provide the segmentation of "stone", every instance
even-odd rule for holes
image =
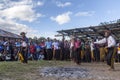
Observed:
[[[89,78],[92,76],[88,73],[90,72],[86,69],[85,69],[78,67],[45,67],[40,70],[40,74],[41,76],[50,77],[63,78],[63,79],[66,78],[66,79],[71,78],[76,78],[74,79],[83,78]]]

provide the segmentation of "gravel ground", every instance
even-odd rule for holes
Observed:
[[[86,69],[78,67],[44,67],[44,68],[40,70],[40,75],[44,77],[50,77],[48,76],[52,77],[63,78],[77,78],[75,79],[80,78],[88,78],[92,76],[90,74],[89,76],[89,71]]]
[[[104,63],[83,63],[80,65],[79,66],[74,64],[74,63],[68,66],[69,65],[67,65],[63,67],[64,66],[60,67],[45,67],[40,69],[40,75],[43,80],[47,80],[45,79],[50,80],[120,80],[120,75],[119,77],[120,71],[120,64],[117,64],[116,62],[115,67],[116,67],[115,71],[110,71],[108,70],[108,66]],[[39,80],[41,80],[40,77]]]

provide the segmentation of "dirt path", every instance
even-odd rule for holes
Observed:
[[[116,70],[115,68],[115,71],[110,71],[108,70],[108,66],[104,63],[83,63],[80,65],[79,66],[73,63],[72,64],[61,66],[64,67],[78,67],[83,68],[89,70],[89,74],[93,76],[90,78],[64,78],[60,77],[62,78],[50,77],[45,77],[40,75],[40,69],[38,69],[35,73],[35,71],[31,73],[29,73],[25,75],[28,80],[120,80],[120,64],[116,63],[115,66]]]

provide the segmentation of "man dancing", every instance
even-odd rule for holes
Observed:
[[[107,60],[107,65],[111,66],[110,67],[109,71],[110,70],[114,70],[114,57],[116,52],[116,48],[115,45],[116,47],[116,42],[114,38],[111,34],[111,32],[107,30],[106,32],[105,30],[105,38],[103,38],[103,39],[93,43],[98,44],[106,44],[106,48],[108,49]]]
[[[25,34],[25,32],[21,32],[22,39],[21,50],[24,60],[23,63],[28,63],[28,39]]]

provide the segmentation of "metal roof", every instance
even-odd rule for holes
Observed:
[[[13,38],[23,38],[21,36],[7,31],[0,29],[0,37],[4,37]]]
[[[87,38],[88,37],[93,38],[97,38],[95,37],[99,38],[104,37],[104,31],[106,30],[110,30],[112,34],[117,40],[120,39],[120,23],[111,23],[113,24],[102,25],[96,26],[92,26],[81,28],[76,28],[72,29],[64,30],[57,31],[58,33],[65,36],[69,36],[74,35],[78,37]]]

